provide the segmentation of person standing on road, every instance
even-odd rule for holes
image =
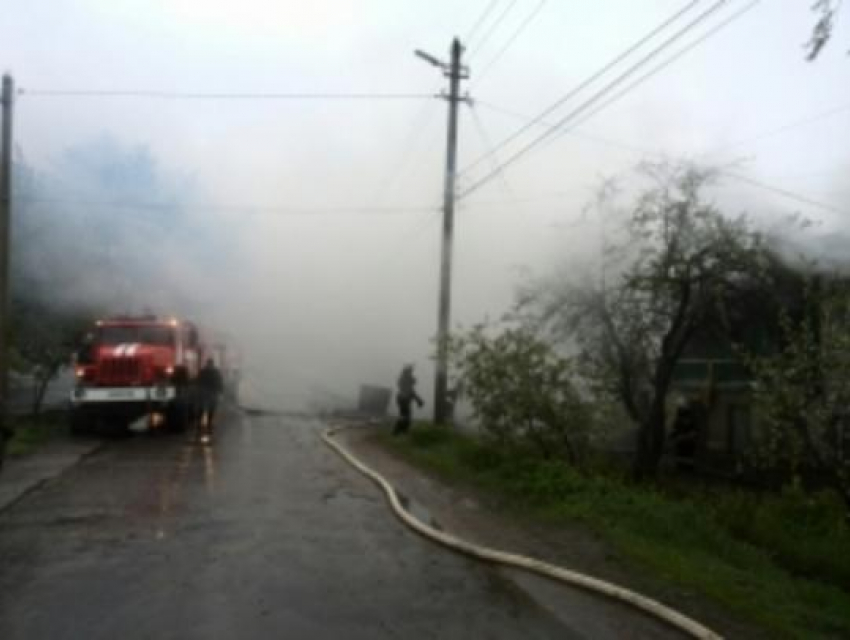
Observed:
[[[216,366],[212,358],[208,358],[204,366],[200,371],[198,375],[197,382],[200,394],[201,412],[201,425],[206,427],[206,432],[211,432],[219,396],[223,393],[224,387],[222,375],[220,371]]]
[[[406,433],[410,427],[412,414],[411,403],[415,401],[420,408],[424,403],[415,390],[416,379],[413,373],[413,365],[405,365],[398,379],[397,386],[397,394],[396,398],[399,414],[399,418],[393,431],[394,435]]]

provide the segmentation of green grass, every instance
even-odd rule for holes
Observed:
[[[18,417],[13,421],[14,434],[7,444],[7,456],[21,456],[33,453],[43,446],[51,439],[57,436],[67,434],[67,428],[64,412],[51,412],[33,416]]]
[[[383,441],[406,458],[448,479],[469,482],[506,500],[512,509],[556,523],[582,523],[605,539],[629,564],[659,581],[693,591],[718,604],[735,617],[764,629],[771,637],[817,638],[850,637],[850,533],[840,504],[825,494],[808,496],[794,490],[780,495],[760,496],[727,489],[702,490],[689,495],[674,495],[661,489],[634,485],[613,474],[581,474],[561,461],[544,461],[520,449],[504,450],[486,442],[448,430],[418,424],[406,438],[383,437]]]

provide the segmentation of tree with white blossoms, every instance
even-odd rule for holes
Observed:
[[[794,478],[813,473],[839,494],[850,513],[850,281],[846,275],[807,274],[800,278],[802,305],[792,308],[781,306],[778,311],[779,338],[774,348],[759,354],[745,353],[744,358],[754,376],[753,395],[758,425],[752,436],[752,459],[759,468]]]
[[[521,443],[531,445],[543,458],[560,457],[574,464],[580,464],[586,442],[593,425],[593,413],[590,404],[584,400],[576,387],[573,362],[561,355],[530,326],[518,322],[497,327],[477,326],[467,332],[454,334],[450,343],[450,349],[464,397],[468,399],[483,430],[505,445]]]

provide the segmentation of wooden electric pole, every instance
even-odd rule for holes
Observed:
[[[12,118],[14,85],[12,77],[7,74],[2,77],[2,124],[0,124],[0,181],[0,466],[2,461],[5,439],[9,432],[8,417],[8,370],[9,366],[8,351],[9,309],[10,226],[12,194]]]
[[[463,48],[458,38],[452,41],[450,62],[446,64],[431,56],[420,51],[415,53],[430,63],[441,68],[449,80],[449,92],[445,97],[449,104],[448,118],[446,169],[444,187],[443,217],[439,284],[437,350],[434,395],[434,423],[443,425],[450,416],[447,394],[448,388],[448,345],[450,322],[451,298],[452,248],[453,237],[457,163],[457,144],[458,110],[459,103],[465,99],[460,96],[460,80],[468,78],[468,71],[461,63]]]

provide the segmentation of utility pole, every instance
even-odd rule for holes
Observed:
[[[9,290],[9,277],[10,229],[12,190],[12,118],[14,87],[13,79],[8,73],[2,77],[2,123],[0,127],[2,138],[0,142],[0,467],[2,463],[5,439],[9,431],[7,422],[8,418],[8,368]]]
[[[449,103],[446,166],[444,189],[443,217],[438,310],[437,352],[434,394],[434,423],[444,425],[449,416],[447,397],[448,383],[448,345],[450,321],[452,252],[454,220],[457,147],[458,104],[464,99],[460,95],[460,80],[469,78],[468,69],[461,65],[463,48],[458,38],[454,38],[450,52],[451,56],[449,65],[417,49],[416,55],[442,69],[445,76],[449,78],[449,94],[444,96]]]

